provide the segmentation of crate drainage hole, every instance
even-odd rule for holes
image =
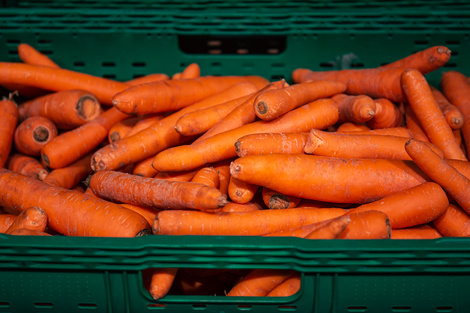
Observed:
[[[166,305],[165,304],[157,303],[151,303],[147,305],[148,309],[166,309]]]
[[[411,311],[411,307],[409,306],[395,306],[391,308],[392,310],[392,312],[402,313],[409,312]]]
[[[79,303],[78,306],[79,309],[97,309],[97,304],[93,303]]]
[[[247,305],[243,304],[244,305],[238,305],[237,308],[239,310],[251,310],[252,308],[252,306],[251,305]]]
[[[445,312],[452,312],[453,307],[451,306],[438,306],[440,307],[436,307],[436,312],[444,313]]]
[[[9,302],[0,302],[0,308],[7,308],[11,305],[10,304]]]
[[[279,311],[295,311],[297,310],[297,306],[291,305],[279,305],[278,308]]]
[[[356,313],[363,312],[367,312],[367,306],[349,306],[348,308],[348,312]]]
[[[53,303],[47,302],[37,302],[35,303],[34,304],[35,308],[41,308],[39,309],[48,308],[53,308]]]
[[[193,304],[192,307],[193,310],[206,310],[207,308],[208,307],[204,304]]]

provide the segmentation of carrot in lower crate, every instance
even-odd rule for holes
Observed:
[[[346,85],[342,83],[333,81],[316,81],[296,84],[282,88],[266,91],[258,95],[255,99],[253,104],[256,115],[262,120],[269,121],[274,119],[294,109],[318,99],[330,97],[343,92],[346,90]]]
[[[18,111],[16,103],[11,99],[2,99],[0,102],[0,167],[4,167],[10,154],[11,150],[14,140],[14,136],[15,130],[17,126],[18,120]]]
[[[22,236],[52,236],[52,235],[46,232],[35,230],[23,228],[18,228],[20,229],[16,229],[10,232],[9,231],[9,235]]]
[[[112,80],[92,75],[64,69],[10,62],[0,62],[0,84],[5,83],[17,83],[40,88],[52,91],[59,91],[71,89],[80,89],[89,91],[96,96],[100,103],[108,105],[112,105],[112,99],[115,94],[129,87],[126,84]]]
[[[308,132],[297,132],[295,133],[260,133],[243,136],[235,142],[235,147],[237,155],[241,157],[249,155],[281,153],[290,154],[302,153],[309,134]]]
[[[181,75],[180,79],[188,79],[200,77],[200,66],[196,63],[191,63],[185,67],[181,73]]]
[[[391,239],[434,239],[443,237],[435,228],[431,226],[426,224],[427,225],[421,225],[413,227],[401,229],[392,229],[391,234]]]
[[[351,221],[351,215],[345,215],[332,219],[320,227],[307,234],[304,238],[309,239],[334,239],[338,237],[347,227]],[[368,230],[370,229],[367,226],[364,227]]]
[[[117,202],[125,203],[154,208],[171,209],[187,209],[212,210],[220,208],[227,204],[227,198],[217,188],[211,187],[196,183],[188,182],[167,181],[167,180],[145,177],[112,171],[101,171],[92,175],[89,184],[95,194],[102,198]]]
[[[427,135],[422,127],[413,110],[410,105],[405,105],[404,107],[404,111],[406,123],[406,127],[410,132],[412,134],[411,138],[425,142],[430,142],[430,141]]]
[[[384,98],[379,99],[374,99],[376,107],[375,113],[373,118],[367,121],[367,126],[373,129],[377,129],[399,127],[402,125],[404,119],[403,115],[397,105],[396,105],[389,100]]]
[[[442,93],[435,87],[431,86],[431,90],[447,122],[452,130],[458,130],[463,126],[464,122],[464,117],[461,111],[457,107],[450,103]]]
[[[228,190],[228,195],[230,199],[234,202],[243,204],[248,202],[252,200],[259,186],[241,181],[231,176],[229,181]]]
[[[161,81],[157,81],[130,87],[123,91],[115,94],[113,98],[113,105],[122,112],[128,114],[144,114],[174,111],[183,108],[220,92],[229,87],[241,82],[250,82],[259,88],[267,84],[267,80],[258,76],[205,76],[197,78]]]
[[[339,122],[342,123],[348,122],[357,123],[364,123],[369,121],[375,116],[376,108],[376,103],[371,97],[364,95],[356,95],[338,94],[331,97],[338,105],[339,115]]]
[[[299,291],[301,286],[301,274],[298,272],[294,272],[296,273],[291,274],[287,279],[267,293],[266,296],[269,297],[285,297],[293,295]]]
[[[128,115],[122,113],[114,108],[110,108],[95,119],[72,130],[62,133],[46,144],[42,149],[41,156],[46,165],[54,169],[64,167],[78,160],[98,147],[101,142],[106,139],[110,128],[118,122],[128,117]],[[121,167],[128,164],[122,164]]]
[[[254,269],[240,281],[228,292],[227,296],[261,297],[265,296],[273,289],[279,285],[287,279],[294,272],[290,270],[272,269]]]
[[[358,158],[412,160],[405,149],[405,144],[410,138],[394,136],[382,135],[357,135],[353,133],[349,134],[343,134],[312,129],[310,133],[304,148],[304,153],[319,155],[344,158]],[[443,158],[443,152],[431,143],[422,142],[426,145]]]
[[[262,187],[262,198],[266,206],[270,209],[282,209],[293,208],[297,206],[301,200],[301,198],[293,196],[289,196],[276,191],[266,187]]]
[[[57,64],[45,54],[39,51],[32,46],[26,43],[22,43],[17,46],[18,54],[19,58],[25,63],[34,65],[45,66],[55,68],[60,68]]]
[[[156,214],[160,211],[157,209],[149,208],[130,204],[122,203],[120,205],[139,214],[145,218],[149,224],[149,225],[153,224],[153,219],[154,221]]]
[[[328,209],[306,209],[290,208],[292,209],[274,210],[256,210],[248,212],[238,213],[221,213],[219,212],[211,213],[192,210],[168,210],[160,211],[157,215],[152,226],[154,234],[173,235],[235,235],[239,236],[262,235],[288,229],[296,228],[305,225],[319,222],[346,214],[346,210],[338,208]]]
[[[291,111],[272,121],[259,121],[241,126],[237,128],[218,134],[201,141],[188,145],[180,146],[167,149],[157,154],[153,162],[154,168],[158,171],[175,171],[195,168],[210,163],[234,157],[236,156],[235,142],[241,137],[249,134],[273,132],[279,133],[288,132],[302,132],[307,131],[313,128],[323,129],[336,123],[338,118],[338,111],[336,106],[331,99],[324,98],[315,101]]]
[[[392,230],[389,218],[384,212],[373,210],[354,213],[349,214],[350,220],[346,228],[335,238],[340,239],[390,239]]]
[[[414,53],[386,65],[382,66],[382,68],[391,68],[395,67],[408,68],[415,68],[423,74],[427,74],[441,67],[446,64],[449,60],[451,56],[451,50],[444,46],[433,46]]]
[[[430,178],[441,186],[466,212],[470,213],[470,179],[469,179],[463,175],[443,158],[438,155],[422,142],[414,140],[410,140],[405,144],[405,149],[413,160]]]
[[[1,214],[0,215],[0,233],[5,233],[7,230],[12,224],[17,216],[18,215],[7,213],[3,213]]]
[[[23,154],[31,156],[39,156],[42,148],[49,142],[55,138],[59,134],[55,124],[47,118],[40,116],[33,116],[22,121],[15,130],[14,139],[15,147],[17,151]]]
[[[90,162],[92,153],[90,153],[73,163],[69,165],[62,168],[52,170],[42,181],[51,185],[65,188],[70,189],[76,186],[81,182],[85,180],[92,171],[91,170]]]
[[[64,235],[71,236],[126,237],[133,237],[149,230],[149,224],[141,215],[120,206],[93,196],[59,187],[49,185],[45,183],[5,169],[0,169],[0,206],[7,207],[19,212],[29,207],[37,206],[43,209],[48,217],[48,227]]]
[[[29,207],[25,209],[18,215],[10,226],[5,233],[9,234],[10,233],[15,230],[24,228],[27,229],[35,230],[44,232],[47,226],[47,221],[48,217],[45,211],[39,207],[33,206],[34,207]]]
[[[454,204],[449,204],[447,210],[440,216],[433,221],[433,224],[436,228],[443,236],[448,237],[459,237],[470,236],[470,215],[460,207]]]
[[[139,77],[134,78],[125,82],[126,85],[130,86],[134,86],[146,83],[157,81],[164,81],[169,79],[169,75],[162,73],[154,73],[150,74]]]
[[[14,172],[33,178],[38,180],[42,180],[48,175],[48,171],[41,164],[36,158],[21,154],[17,153],[13,153],[8,159],[6,168]]]
[[[407,138],[412,138],[413,136],[411,130],[405,127],[393,127],[389,128],[373,129],[365,130],[345,131],[337,130],[336,133],[363,135],[380,135],[395,136]]]
[[[163,298],[170,290],[173,284],[176,275],[179,269],[176,268],[150,268],[146,273],[146,275],[150,275],[149,292],[152,297],[156,300]]]
[[[217,171],[212,167],[203,167],[195,173],[195,174],[191,180],[191,182],[198,183],[208,186],[216,188],[219,188],[219,175]]]
[[[111,143],[119,140],[126,137],[126,136],[132,128],[133,128],[140,118],[141,117],[135,116],[130,116],[119,122],[118,122],[112,126],[109,130],[108,135],[108,141]]]
[[[413,162],[404,160],[368,159],[351,159],[301,154],[273,154],[271,155],[254,155],[236,159],[231,165],[231,175],[240,180],[267,187],[286,194],[308,199],[338,203],[364,203],[376,200],[395,192],[402,191],[425,182],[429,179]]]
[[[197,170],[186,170],[188,171],[168,172],[157,172],[157,174],[153,177],[156,178],[161,179],[169,181],[188,182],[190,182],[196,174]]]

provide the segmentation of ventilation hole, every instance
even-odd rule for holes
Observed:
[[[222,54],[222,50],[220,49],[211,49],[207,51],[208,54],[215,55]]]
[[[46,55],[51,55],[54,53],[52,51],[48,50],[42,50],[41,52]]]
[[[208,307],[204,304],[193,304],[192,306],[193,310],[206,310],[207,308]]]
[[[289,305],[279,305],[278,308],[279,311],[295,311],[297,310],[297,306]]]
[[[267,53],[270,54],[271,54],[275,55],[280,53],[280,50],[276,48],[269,48],[271,49],[267,49]]]
[[[456,40],[448,40],[450,41],[446,41],[446,45],[460,45],[460,41]]]
[[[97,304],[93,303],[79,303],[78,306],[79,309],[97,309]]]
[[[17,55],[17,50],[9,50],[8,53],[10,55]]]
[[[363,312],[367,312],[367,306],[349,306],[348,308],[348,312],[357,313]]]
[[[286,65],[283,63],[273,63],[271,66],[274,68],[282,68]]]
[[[221,41],[219,40],[211,40],[207,41],[207,46],[212,47],[217,47],[221,46]]]
[[[391,308],[392,312],[402,313],[406,312],[410,312],[411,311],[411,307],[409,306],[395,306]]]
[[[19,44],[21,41],[17,39],[9,39],[8,38],[7,43],[12,44]]]
[[[271,79],[274,80],[278,80],[285,79],[285,76],[281,74],[277,74],[279,75],[271,75]]]
[[[320,63],[319,66],[323,68],[330,68],[334,67],[333,63],[327,62],[322,62],[324,63]]]
[[[38,42],[40,44],[50,44],[51,42],[51,40],[43,39],[39,39]]]
[[[85,63],[81,61],[77,61],[72,64],[76,67],[81,67],[85,66]]]
[[[436,307],[436,312],[444,313],[447,312],[452,312],[453,308],[452,306],[440,306]]]
[[[166,305],[165,304],[157,303],[152,303],[147,305],[148,309],[166,309]]]
[[[0,302],[0,308],[7,308],[11,305],[10,304],[9,302]]]
[[[455,56],[459,55],[459,52],[454,50],[455,51],[451,51],[451,56]]]
[[[116,75],[114,74],[103,74],[102,76],[103,78],[114,79],[116,78]]]
[[[360,68],[364,67],[364,64],[362,63],[351,63],[350,66],[352,68]]]
[[[211,67],[221,67],[222,64],[219,62],[212,62],[211,65]]]
[[[145,76],[145,74],[133,74],[132,77],[134,79],[139,78]]]
[[[134,67],[145,67],[146,65],[146,63],[144,62],[133,62],[132,65]]]
[[[244,48],[240,48],[236,50],[236,53],[239,54],[248,54],[249,52],[249,50]]]
[[[247,311],[252,309],[252,306],[251,305],[241,304],[243,305],[238,305],[237,308],[239,310]]]
[[[429,44],[428,41],[422,40],[418,40],[414,41],[414,44],[417,45],[427,45]]]
[[[457,66],[457,64],[455,63],[447,63],[443,65],[443,67],[450,68],[456,68]]]
[[[113,62],[102,62],[102,66],[105,67],[115,67],[116,64]]]
[[[47,302],[38,302],[34,303],[35,308],[53,308],[53,303]]]

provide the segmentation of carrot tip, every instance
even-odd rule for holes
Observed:
[[[263,115],[268,113],[268,105],[263,101],[259,101],[256,105],[256,109],[258,113]]]
[[[39,126],[34,130],[33,135],[33,137],[35,141],[40,142],[44,142],[48,140],[49,138],[49,133],[48,129],[43,126]]]
[[[51,165],[50,164],[50,161],[47,155],[43,153],[42,152],[41,158],[42,156],[42,159],[47,166]]]

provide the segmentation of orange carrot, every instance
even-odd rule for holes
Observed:
[[[149,157],[151,158],[146,159],[135,164],[133,170],[132,174],[146,177],[155,177],[158,173],[152,166],[153,161],[153,157]]]
[[[426,182],[428,178],[413,162],[401,160],[369,159],[349,159],[301,154],[272,154],[270,155],[254,155],[236,159],[231,165],[231,175],[240,180],[270,188],[288,195],[327,202],[344,203],[364,203],[376,200],[395,192],[402,191]]]
[[[344,215],[340,215],[340,216],[318,222],[316,222],[298,227],[292,228],[288,228],[266,234],[263,236],[272,237],[299,237],[303,238],[311,233],[316,230],[321,228],[329,223],[334,219],[341,218],[345,219]],[[332,210],[336,210],[336,207],[335,209]]]
[[[342,83],[331,81],[316,81],[296,84],[279,89],[269,90],[258,95],[255,99],[253,104],[256,115],[262,120],[269,121],[279,117],[284,114],[294,109],[321,98],[330,97],[343,92],[346,90],[346,85]]]
[[[108,141],[111,143],[119,140],[126,137],[126,136],[132,128],[133,128],[140,118],[139,116],[129,116],[123,120],[118,122],[111,127],[108,132]]]
[[[198,183],[208,186],[216,188],[219,188],[219,175],[217,171],[212,167],[204,167],[197,171],[191,180],[191,182]]]
[[[72,236],[129,237],[133,237],[149,229],[147,221],[138,214],[120,206],[83,193],[68,190],[60,187],[52,186],[40,181],[17,174],[5,169],[0,169],[0,206],[11,208],[19,212],[29,207],[36,206],[41,207],[46,213],[48,217],[48,227],[62,234]]]
[[[267,293],[266,296],[269,297],[285,297],[293,295],[299,291],[301,286],[301,274],[297,272],[291,274],[287,279]]]
[[[47,226],[47,221],[48,217],[45,211],[39,207],[34,206],[25,209],[18,215],[10,226],[5,233],[9,234],[10,233],[15,230],[24,228],[44,232]]]
[[[112,201],[137,205],[146,207],[168,209],[193,209],[204,210],[217,209],[224,206],[227,202],[226,198],[217,188],[211,187],[196,183],[186,182],[169,181],[161,179],[150,178],[129,174],[111,171],[101,171],[92,175],[89,185],[97,196]]]
[[[354,213],[349,214],[350,220],[343,232],[342,232],[335,238],[340,239],[389,239],[391,236],[391,230],[392,230],[388,216],[384,212],[373,210]]]
[[[176,275],[178,270],[177,268],[151,268],[150,270],[151,280],[150,278],[149,292],[152,297],[157,300],[163,298],[170,290],[173,284]]]
[[[63,133],[56,137],[45,145],[41,152],[41,156],[46,165],[54,169],[64,167],[78,160],[96,148],[102,141],[106,139],[110,128],[116,123],[124,119],[129,116],[122,113],[114,108],[109,108],[106,112],[102,113],[99,117],[81,126],[69,131]],[[121,167],[128,164],[122,164]]]
[[[255,296],[260,297],[265,296],[272,290],[288,278],[294,272],[290,270],[272,269],[254,269],[240,281],[228,292],[227,296]]]
[[[344,132],[363,131],[370,131],[371,129],[366,125],[361,123],[345,122],[344,123],[340,123],[336,130],[338,132]]]
[[[430,142],[430,141],[421,124],[417,118],[415,113],[414,113],[412,108],[408,105],[404,105],[404,109],[406,124],[406,128],[409,129],[409,130],[412,135],[411,137],[417,140],[419,140],[425,142]]]
[[[113,105],[123,113],[132,114],[144,114],[178,110],[218,93],[227,88],[241,82],[247,81],[261,87],[267,84],[267,80],[258,76],[207,76],[195,78],[152,82],[131,87],[114,95],[113,100]]]
[[[53,170],[43,179],[43,183],[44,182],[51,185],[65,188],[70,189],[78,185],[82,181],[87,178],[92,171],[90,166],[91,152],[77,161],[65,167]]]
[[[229,181],[228,190],[228,195],[230,199],[234,202],[242,204],[251,201],[255,195],[255,194],[258,189],[259,185],[250,184],[239,180],[231,176]]]
[[[415,68],[423,74],[427,74],[441,67],[447,63],[451,57],[451,53],[450,49],[444,46],[433,46],[417,52],[407,56],[402,59],[393,62],[386,65],[382,66],[382,68],[391,68],[395,67],[406,68]]]
[[[249,155],[281,153],[290,154],[302,153],[309,134],[308,132],[298,132],[296,133],[259,133],[243,136],[235,142],[235,147],[237,155],[241,157]]]
[[[453,130],[458,130],[463,126],[464,122],[464,117],[461,111],[457,107],[450,103],[446,97],[436,88],[431,86],[431,90],[447,122],[452,129]]]
[[[212,167],[217,170],[217,171],[219,175],[219,189],[223,194],[228,195],[228,187],[231,175],[230,174],[230,164],[233,160],[232,158],[230,159],[224,160],[217,162],[211,164]]]
[[[167,149],[157,154],[153,162],[154,168],[158,171],[175,171],[195,168],[205,164],[218,161],[236,156],[235,142],[241,137],[250,134],[272,132],[280,133],[287,132],[302,132],[307,131],[313,128],[322,129],[332,125],[337,122],[338,116],[338,111],[336,106],[332,100],[327,98],[317,100],[287,113],[280,117],[272,121],[260,121],[244,125],[232,130],[215,135],[204,140],[190,145],[180,146]]]
[[[322,226],[314,230],[310,233],[303,238],[310,239],[334,239],[338,237],[347,227],[351,223],[351,218],[350,214],[345,216],[342,216],[332,219]],[[367,232],[369,230],[369,226],[364,224],[364,228]],[[349,236],[351,236],[351,229],[349,229]]]
[[[17,153],[13,153],[10,157],[7,162],[6,168],[14,172],[33,178],[38,180],[42,180],[48,175],[48,171],[41,164],[36,158]]]
[[[122,203],[124,204],[119,204],[123,207],[133,211],[139,214],[146,219],[150,226],[155,218],[155,217],[159,210],[151,208],[143,207],[130,204]]]
[[[343,134],[312,129],[310,133],[304,148],[304,153],[319,155],[346,158],[370,158],[406,160],[412,160],[405,149],[405,144],[409,139],[404,137],[381,135],[367,135]],[[422,142],[442,157],[444,153],[432,143]]]
[[[301,198],[301,200],[297,206],[299,208],[313,208],[311,209],[318,208],[327,208],[344,207],[348,207],[349,205],[350,204],[335,203],[331,202],[327,202],[315,200]]]
[[[152,73],[154,74],[150,74],[135,78],[132,79],[125,82],[126,85],[130,86],[134,86],[146,83],[157,81],[164,81],[169,79],[169,75],[162,73]]]
[[[383,212],[388,216],[391,225],[393,229],[410,227],[427,223],[433,221],[444,213],[449,204],[447,196],[443,189],[437,184],[433,182],[427,182],[386,196],[380,199],[349,210],[347,214],[351,214],[373,210]]]
[[[157,172],[157,173],[154,177],[154,178],[161,179],[169,181],[188,182],[192,180],[196,173],[199,169],[195,170],[191,170],[174,172]]]
[[[178,73],[174,73],[171,78],[172,79],[181,79],[182,73],[180,72],[176,72]]]
[[[196,63],[192,63],[185,67],[181,73],[181,75],[180,79],[187,79],[200,77],[200,66]]]
[[[42,53],[36,49],[32,46],[26,43],[22,43],[17,46],[18,52],[18,56],[24,63],[28,64],[44,66],[55,68],[59,68],[59,66],[46,55]]]
[[[273,190],[266,187],[262,187],[262,197],[264,202],[269,209],[282,209],[293,208],[297,206],[301,200],[301,198],[293,196],[289,196]]]
[[[249,212],[263,209],[263,207],[258,203],[254,201],[250,201],[246,203],[241,203],[231,202],[226,205],[222,208],[221,207],[220,212],[232,213],[236,213]]]
[[[470,180],[462,174],[444,159],[438,155],[422,142],[414,140],[410,140],[405,144],[405,149],[413,160],[423,171],[428,176],[434,181],[438,183],[467,213],[470,213]]]
[[[436,228],[443,236],[450,237],[459,237],[470,236],[470,215],[460,207],[453,204],[449,204],[447,210],[439,217],[434,220],[433,224]]]
[[[136,134],[142,130],[143,130],[147,128],[156,123],[165,117],[165,115],[161,113],[159,114],[150,114],[142,116],[137,122],[129,131],[126,135],[125,137],[129,137]]]
[[[29,117],[36,116],[42,116],[47,118],[53,122],[59,129],[72,129],[84,124],[98,117],[101,112],[101,107],[97,98],[88,91],[74,89],[76,90],[68,90],[60,91],[41,96],[24,102],[19,105],[18,110],[20,121]]]
[[[397,105],[396,105],[389,100],[384,98],[379,99],[374,100],[376,107],[375,114],[373,118],[366,123],[372,129],[390,128],[395,127],[400,127],[402,124],[404,119],[403,115]]]
[[[348,122],[357,123],[364,123],[369,121],[375,116],[376,108],[376,103],[371,97],[364,95],[356,95],[338,94],[330,97],[337,103],[339,112],[339,122],[342,123]]]
[[[190,210],[168,210],[160,211],[157,215],[152,226],[153,234],[174,235],[243,235],[247,236],[254,235],[263,235],[287,229],[291,229],[337,217],[345,214],[346,210],[337,208],[333,209],[306,209],[290,208],[292,209],[274,210],[256,210],[248,212],[238,213],[212,213]]]
[[[427,225],[421,225],[413,227],[401,229],[392,229],[391,235],[391,239],[432,239],[441,238],[442,236],[435,228],[431,226],[426,224]]]
[[[15,131],[14,138],[15,147],[17,151],[23,154],[31,156],[39,156],[42,148],[59,134],[55,124],[47,118],[40,116],[34,116],[26,119],[19,124]]]
[[[21,229],[16,229],[12,231],[9,233],[10,235],[29,236],[52,236],[51,234],[44,232],[36,230],[29,229],[23,228],[19,228]]]
[[[17,216],[17,215],[14,214],[5,213],[1,214],[0,215],[0,233],[5,233],[10,226],[14,221]]]
[[[12,147],[14,139],[14,135],[15,131],[18,121],[18,110],[16,104],[13,100],[9,99],[0,100],[0,167],[4,167],[6,163]]]
[[[407,100],[424,130],[430,141],[442,150],[446,158],[466,160],[466,158],[456,141],[451,129],[438,105],[424,76],[418,70],[410,69],[403,72],[401,80],[403,86],[403,90],[406,95]]]
[[[373,129],[365,130],[345,131],[341,131],[339,127],[336,132],[339,133],[347,134],[366,135],[385,135],[402,137],[407,138],[412,138],[413,136],[411,130],[405,127],[390,127],[392,128],[387,128]],[[348,123],[345,123],[341,125],[344,125]]]

